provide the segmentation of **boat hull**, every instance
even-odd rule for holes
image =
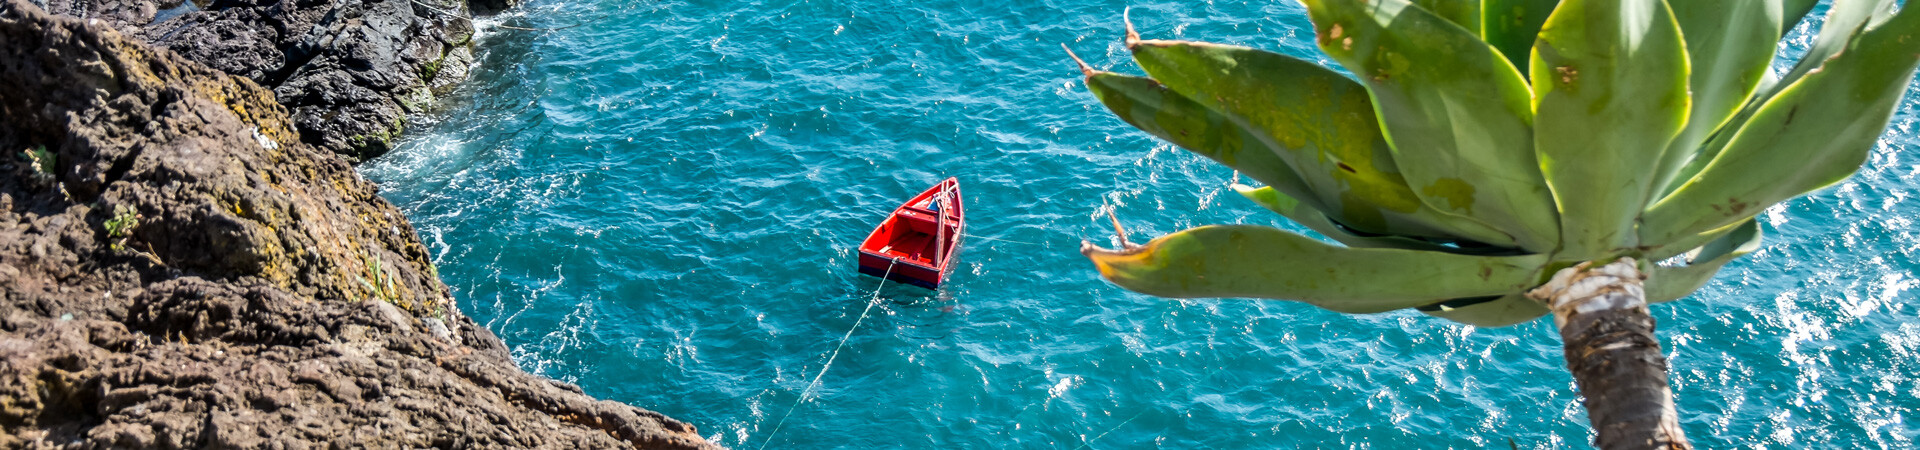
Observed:
[[[951,272],[965,227],[965,210],[957,179],[949,178],[910,199],[887,215],[859,247],[858,269],[860,273],[930,289],[937,289]]]
[[[906,262],[897,262],[885,256],[867,251],[861,251],[859,266],[860,273],[876,277],[881,277],[891,281],[904,283],[929,289],[937,289],[947,276],[946,272],[917,264]]]

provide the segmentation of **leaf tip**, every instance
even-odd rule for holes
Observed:
[[[1123,10],[1123,22],[1125,26],[1125,43],[1131,51],[1141,39],[1130,18],[1130,13],[1131,7],[1128,7]]]
[[[1115,264],[1125,265],[1131,262],[1137,264],[1141,256],[1149,250],[1147,246],[1124,244],[1118,249],[1108,249],[1097,245],[1089,241],[1082,240],[1080,252],[1093,263],[1102,276],[1111,280],[1119,276],[1121,271]]]
[[[1077,65],[1077,66],[1084,76],[1090,78],[1097,74],[1099,72],[1092,68],[1073,52],[1065,43],[1060,43],[1061,47],[1065,50],[1068,55]]]

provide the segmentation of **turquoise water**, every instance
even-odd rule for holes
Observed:
[[[946,0],[674,2],[538,0],[494,22],[536,31],[483,26],[481,66],[438,115],[413,129],[396,152],[361,168],[410,214],[462,309],[502,337],[524,369],[581,385],[589,394],[666,412],[730,447],[821,448],[1165,448],[1585,446],[1590,432],[1549,320],[1493,330],[1463,326],[1409,312],[1347,317],[1284,301],[1155,299],[1106,285],[1076,251],[1082,238],[1110,244],[1105,211],[1115,210],[1136,240],[1210,222],[1290,225],[1224,189],[1230,171],[1150,139],[1103,111],[1083,88],[1060,42],[1102,68],[1139,74],[1119,44],[1121,2],[1037,0],[991,6]],[[1919,246],[1920,101],[1910,94],[1862,173],[1841,185],[1765,212],[1766,248],[1732,265],[1693,299],[1656,308],[1688,434],[1703,447],[1912,447],[1920,428],[1907,422],[1920,406]],[[856,275],[852,248],[886,209],[947,175],[964,180],[972,234],[951,284],[934,293]],[[1133,18],[1147,37],[1200,39],[1261,47],[1317,59],[1310,28],[1295,3],[1175,2],[1134,3]],[[806,390],[876,290],[881,297],[811,392]],[[1796,55],[1809,41],[1805,23],[1782,52]],[[805,394],[777,434],[773,428]]]

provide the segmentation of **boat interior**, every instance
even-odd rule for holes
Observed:
[[[869,250],[891,257],[899,257],[905,261],[911,261],[923,266],[937,267],[935,261],[938,232],[937,223],[941,217],[938,212],[915,206],[906,206],[899,213],[888,218],[881,228],[877,241],[868,245],[878,244],[880,248],[869,248]],[[946,235],[950,242],[956,233],[960,218],[951,216],[946,216]]]

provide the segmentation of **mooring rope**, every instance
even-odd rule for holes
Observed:
[[[963,233],[962,236],[969,238],[980,239],[1017,244],[1030,245],[1038,246],[1043,244],[1037,243],[1011,240],[995,238],[984,236]]]
[[[1144,406],[1137,413],[1089,439],[1085,439],[1080,445],[1074,448],[1074,450],[1089,448],[1094,442],[1129,423],[1153,409],[1149,406]],[[1163,395],[1163,399],[1170,399],[1182,392],[1189,390],[1198,385],[1210,379],[1215,375],[1224,370],[1227,366],[1223,365],[1214,369],[1201,377],[1198,381],[1188,384],[1182,388]]]
[[[1149,410],[1143,409],[1133,416],[1117,424],[1096,436],[1083,442],[1082,444],[1072,450],[1077,450],[1089,448],[1093,442],[1116,430],[1135,419],[1145,414]]]
[[[897,257],[890,260],[888,267],[880,278],[880,283],[870,297],[865,309],[853,325],[846,333],[830,354],[829,358],[814,379],[801,392],[796,401],[782,417],[759,448],[765,449],[797,407],[807,399],[807,394],[815,388],[847,342],[868,315],[874,305],[879,303],[879,296],[892,269],[898,261]]]

